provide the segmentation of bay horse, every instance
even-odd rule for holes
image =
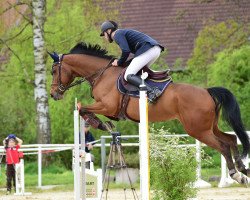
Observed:
[[[177,83],[172,82],[155,104],[150,104],[148,110],[148,117],[150,122],[161,122],[175,119],[179,120],[188,134],[221,153],[225,157],[230,176],[239,183],[243,184],[247,184],[247,176],[250,177],[250,169],[246,169],[242,161],[249,152],[250,147],[249,138],[242,123],[239,106],[233,94],[228,90],[221,87],[203,88],[187,84]],[[88,114],[97,120],[96,114],[98,114],[113,118],[117,118],[122,108],[122,103],[123,95],[117,90],[117,80],[123,69],[122,67],[114,67],[110,65],[114,56],[109,56],[107,51],[103,49],[98,45],[89,45],[85,43],[78,43],[68,54],[58,55],[56,53],[50,54],[54,61],[52,68],[52,72],[53,78],[50,91],[51,97],[55,100],[61,100],[65,91],[71,87],[73,82],[76,77],[82,77],[90,84],[95,102],[90,105],[85,105],[80,107],[80,115],[84,115]],[[139,102],[138,98],[129,97],[129,101],[125,111],[129,118],[138,121],[139,119]],[[238,136],[227,134],[221,131],[218,127],[219,113],[222,107],[223,116],[226,121]],[[237,137],[242,142],[243,149],[241,156],[237,146]],[[244,174],[242,177],[239,172]]]

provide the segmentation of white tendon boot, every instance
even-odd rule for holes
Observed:
[[[248,182],[247,177],[244,175],[241,176],[235,169],[231,170],[230,169],[229,173],[232,179],[233,179],[239,183],[244,185],[247,186]]]

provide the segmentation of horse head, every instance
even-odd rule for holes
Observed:
[[[98,45],[93,45],[87,44],[83,42],[79,42],[76,46],[72,48],[68,54],[59,55],[55,52],[51,53],[48,53],[54,62],[52,66],[52,73],[53,79],[50,92],[51,96],[54,100],[59,100],[63,98],[64,92],[73,86],[77,85],[87,80],[91,86],[94,87],[94,85],[97,81],[108,68],[111,67],[111,63],[114,57],[106,54],[109,53],[104,49],[103,49]],[[82,78],[78,81],[73,82],[76,77]]]
[[[53,77],[50,93],[51,97],[55,100],[59,100],[63,98],[63,95],[65,91],[69,88],[74,79],[74,76],[72,71],[69,67],[63,60],[64,55],[59,55],[55,52],[52,53],[48,52],[48,53],[53,60],[54,61],[52,66],[51,73]]]

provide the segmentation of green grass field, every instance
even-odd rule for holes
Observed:
[[[67,169],[61,164],[55,163],[47,167],[43,167],[42,176],[42,186],[49,185],[59,185],[56,188],[64,190],[73,190],[74,182],[74,175],[72,171]],[[202,161],[202,178],[207,181],[208,181],[211,176],[220,176],[220,154],[219,154],[213,150],[209,149],[205,149],[207,154],[210,158],[210,162]],[[38,169],[37,166],[37,162],[29,162],[31,163],[25,162],[25,184],[27,188],[33,188],[35,191],[38,184],[38,177],[37,173]],[[6,182],[5,169],[5,165],[2,164],[0,175],[0,188],[5,188]],[[121,188],[125,185],[118,185],[114,183],[110,183],[110,188]],[[213,182],[212,185],[217,186],[218,182]],[[135,188],[139,188],[139,183],[135,184]],[[111,175],[115,175],[113,171],[111,171]],[[99,168],[98,166],[94,168]]]
[[[59,185],[56,188],[64,190],[73,190],[73,186],[74,180],[73,172],[69,170],[58,168],[60,170],[56,171],[54,166],[52,166],[45,169],[44,170],[42,176],[42,185]],[[35,189],[38,183],[38,177],[37,173],[32,172],[32,173],[25,172],[25,184],[27,188],[31,188]],[[202,176],[204,180],[208,181],[209,177],[214,176],[220,176],[220,169],[218,168],[209,168],[205,169],[202,169]],[[6,183],[6,180],[5,169],[2,164],[2,167],[0,177],[0,188],[4,188]],[[118,185],[114,183],[111,183],[110,186],[112,188],[121,188],[125,186],[123,185]],[[135,184],[135,188],[139,188],[139,184]],[[213,183],[214,186],[217,183]]]

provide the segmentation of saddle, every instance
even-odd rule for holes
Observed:
[[[140,70],[137,74],[138,75],[142,74],[142,72],[146,72],[148,73],[148,77],[145,81],[145,82],[154,87],[158,87],[160,90],[163,89],[166,83],[167,82],[172,80],[171,76],[169,74],[170,70],[168,69],[164,71],[153,71],[146,66]],[[139,93],[138,88],[133,85],[129,83],[124,79],[124,75],[127,68],[125,68],[122,72],[118,79],[118,83],[117,83],[119,91],[124,94],[126,93],[130,95],[130,96],[139,97]]]
[[[166,77],[170,77],[169,76],[170,69],[169,69],[162,71],[154,71],[149,68],[148,67],[147,65],[143,67],[142,70],[141,69],[137,74],[142,74],[142,71],[145,72],[147,72],[149,74],[148,78],[156,80],[162,80],[168,78]],[[132,62],[133,58],[129,60],[124,63],[122,67],[125,68],[127,68],[131,62]]]
[[[149,79],[158,80],[163,80],[167,79],[170,75],[169,76],[170,69],[169,69],[162,71],[154,71],[149,68],[146,66],[141,70],[139,72],[140,75],[142,72],[142,71],[145,72],[147,72],[149,76],[148,77]]]

